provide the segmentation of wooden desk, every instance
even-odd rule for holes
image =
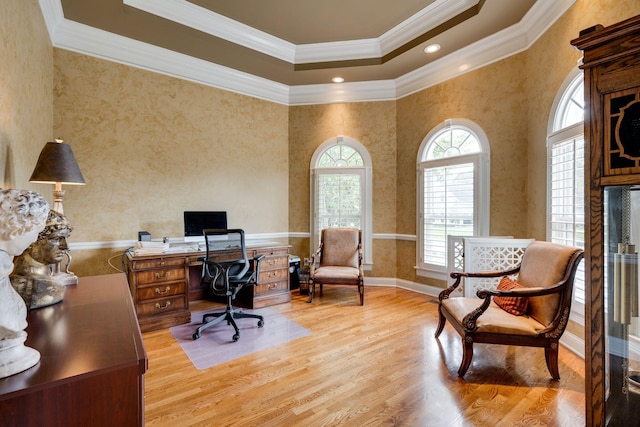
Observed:
[[[136,309],[141,330],[145,332],[169,327],[190,322],[191,316],[189,301],[204,299],[208,296],[207,290],[201,286],[201,259],[206,252],[193,252],[140,256],[136,256],[127,251],[126,266],[130,289]],[[236,305],[248,308],[258,308],[291,301],[289,286],[289,246],[276,244],[247,245],[247,256],[252,257],[262,255],[266,257],[260,262],[260,273],[257,285],[243,288],[236,297]],[[221,250],[216,252],[215,259],[220,261],[240,258],[238,250]]]
[[[26,344],[42,353],[40,362],[27,370],[0,380],[0,425],[5,426],[65,426],[144,426],[144,374],[147,369],[147,357],[125,277],[122,273],[91,277],[81,277],[77,285],[68,286],[63,300],[60,304],[29,311]]]

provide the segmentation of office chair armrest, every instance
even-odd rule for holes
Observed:
[[[255,275],[256,284],[259,279],[260,271],[260,265],[263,258],[265,258],[265,255],[260,255],[253,258],[252,259],[256,276]]]

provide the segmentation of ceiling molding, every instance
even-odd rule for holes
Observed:
[[[59,0],[39,0],[40,5],[53,46],[147,70],[286,105],[296,105],[395,100],[526,50],[577,0],[538,0],[531,9],[519,23],[432,63],[393,80],[331,84],[289,86],[145,43],[133,40],[65,19]]]
[[[219,14],[185,0],[124,0],[123,4],[163,18],[198,30],[202,32],[234,43],[290,63],[295,63],[296,45]]]
[[[576,0],[546,0],[537,2],[519,23],[472,44],[432,63],[404,75],[396,79],[398,98],[403,97],[443,82],[529,49],[534,42],[561,16],[574,4]]]
[[[393,80],[381,80],[377,81],[357,82],[334,84],[325,84],[294,86],[290,86],[289,106],[300,105],[312,105],[336,103],[361,102],[383,101],[394,100],[397,98],[396,85]]]
[[[195,29],[293,64],[315,63],[373,58],[379,58],[397,49],[418,37],[479,3],[480,0],[437,0],[408,19],[377,38],[347,41],[296,45],[184,0],[123,0],[124,4]]]
[[[282,104],[288,104],[289,94],[289,87],[285,85],[203,60],[111,33],[69,20],[64,19],[56,26],[54,46],[60,48],[111,61],[226,90]],[[39,0],[42,1],[58,1],[56,0]]]

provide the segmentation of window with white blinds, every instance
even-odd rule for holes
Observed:
[[[568,77],[559,92],[551,116],[552,123],[547,145],[548,154],[547,229],[547,240],[553,242],[581,248],[585,248],[585,214],[584,181],[585,149],[583,123],[584,117],[584,89],[582,73],[576,69]],[[575,277],[572,310],[576,315],[572,317],[574,321],[582,322],[585,302],[585,262],[581,261]]]
[[[466,236],[473,236],[474,228],[474,163],[463,163],[446,166],[429,168],[424,170],[424,234],[423,259],[432,264],[445,266],[447,258],[447,235]]]
[[[447,281],[448,236],[484,236],[489,230],[489,155],[488,142],[482,130],[472,122],[462,119],[452,119],[432,130],[423,141],[419,152],[418,163],[418,225],[417,254],[418,274]]]
[[[550,219],[549,224],[551,241],[556,243],[583,248],[585,244],[584,186],[584,138],[580,137],[556,143],[551,147],[550,204]],[[584,263],[580,263],[574,286],[575,300],[584,304]]]

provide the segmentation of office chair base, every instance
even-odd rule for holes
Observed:
[[[203,316],[203,324],[197,328],[192,337],[194,341],[200,338],[202,331],[214,325],[226,320],[228,325],[232,325],[235,330],[235,333],[231,339],[235,342],[239,341],[240,331],[234,319],[249,318],[258,319],[257,326],[261,329],[264,325],[264,317],[260,315],[245,313],[238,309],[228,309],[224,312],[216,313],[208,313]]]

